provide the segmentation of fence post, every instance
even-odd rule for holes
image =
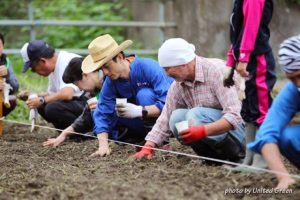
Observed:
[[[164,14],[165,16],[164,9],[165,9],[164,6],[164,2],[161,0],[160,0],[159,5],[159,21],[163,23],[164,21],[165,23],[165,19]],[[162,44],[163,43],[165,39],[165,35],[164,31],[165,31],[164,27],[160,27],[160,44]]]
[[[32,3],[32,0],[29,0],[28,7],[28,17],[31,22],[35,21],[34,20],[34,11]],[[33,26],[35,26],[33,22],[32,25],[30,27],[30,41],[31,41],[35,40],[36,36],[35,27]]]

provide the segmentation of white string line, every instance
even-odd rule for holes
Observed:
[[[243,167],[245,168],[252,169],[252,170],[265,172],[270,174],[274,174],[288,176],[292,177],[296,179],[300,180],[300,176],[295,174],[290,174],[272,170],[261,168],[256,167],[238,163],[233,162],[224,160],[207,157],[196,155],[185,153],[174,151],[166,150],[157,148],[153,148],[145,147],[140,145],[119,141],[108,139],[106,140],[113,142],[141,148],[144,147],[144,148],[153,149],[153,150],[172,154],[186,156],[191,158],[195,158],[199,159],[212,161],[221,163],[226,164]],[[24,125],[31,126],[31,124],[23,122],[19,122],[11,120],[7,120],[2,117],[0,120],[4,121],[5,122],[19,124]],[[35,127],[43,128],[46,129],[60,131],[64,131],[61,129],[53,128],[47,126],[35,125]],[[67,131],[69,132],[78,135],[84,136],[98,139],[97,138],[96,136],[88,135],[76,132],[71,131]],[[253,171],[248,171],[251,172]]]

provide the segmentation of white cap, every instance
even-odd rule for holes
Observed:
[[[24,63],[28,62],[30,60],[28,56],[27,50],[29,43],[28,42],[24,44],[20,51],[21,54],[23,59]]]
[[[172,38],[167,40],[161,45],[161,46],[158,51],[158,59],[160,66],[165,67],[172,67],[186,64],[190,62],[196,57],[195,50],[195,46],[192,44],[181,38]]]

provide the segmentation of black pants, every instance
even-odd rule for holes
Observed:
[[[249,62],[247,66],[247,71],[249,71],[251,77],[250,80],[246,81],[246,90],[245,88],[246,99],[243,100],[241,114],[245,122],[249,122],[259,126],[264,120],[269,108],[271,105],[273,100],[271,94],[271,92],[276,81],[275,68],[275,63],[272,51],[268,52],[268,53],[260,55],[251,56]]]
[[[241,162],[245,155],[245,148],[244,144],[241,143],[235,138],[229,134],[227,134],[225,138],[221,141],[217,142],[214,140],[207,138],[194,142],[190,145],[197,155],[201,156],[219,159],[224,160],[228,160],[234,162]]]
[[[38,113],[48,122],[53,124],[55,128],[60,129],[64,129],[71,125],[75,120],[81,114],[83,110],[85,105],[85,101],[77,100],[72,100],[70,101],[59,101],[51,103],[48,103],[44,106],[38,108]]]
[[[15,99],[11,99],[10,101],[9,99],[10,107],[11,108],[6,108],[3,103],[2,107],[3,106],[2,110],[3,108],[3,116],[6,116],[15,109],[17,104],[17,100]]]

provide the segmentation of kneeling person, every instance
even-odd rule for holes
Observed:
[[[180,38],[173,38],[164,42],[160,48],[158,54],[158,59],[160,64],[164,69],[167,74],[175,79],[169,90],[164,108],[155,125],[145,138],[147,142],[140,152],[132,155],[137,158],[147,157],[151,160],[153,152],[153,147],[158,146],[169,137],[172,133],[182,144],[191,146],[198,155],[238,162],[244,157],[245,146],[243,121],[240,115],[241,107],[241,103],[238,97],[238,92],[236,87],[227,88],[223,86],[223,80],[225,69],[225,62],[218,59],[212,59],[200,57],[195,54],[195,46]],[[175,124],[183,121],[189,121],[189,128],[180,132],[176,129]]]
[[[132,44],[132,41],[127,40],[118,45],[112,37],[108,34],[96,38],[88,45],[90,55],[85,58],[82,65],[82,72],[89,73],[100,68],[107,77],[104,82],[100,95],[99,102],[93,116],[95,124],[94,130],[97,135],[99,142],[99,149],[93,154],[103,156],[109,154],[111,151],[108,144],[108,138],[117,139],[118,127],[121,126],[128,128],[133,137],[142,139],[143,140],[148,131],[147,126],[150,120],[154,125],[155,119],[159,116],[164,105],[168,89],[173,79],[167,76],[159,65],[157,61],[145,58],[141,58],[136,55],[130,55],[126,56],[122,51]],[[116,106],[116,98],[126,98],[128,102]]]
[[[63,75],[63,81],[66,83],[72,83],[79,87],[79,89],[86,92],[84,96],[88,99],[92,99],[94,97],[99,98],[99,93],[101,89],[104,78],[103,72],[100,70],[95,71],[87,74],[83,74],[81,67],[83,58],[75,57],[70,62],[67,66]],[[91,101],[87,103],[81,115],[68,127],[57,137],[48,139],[47,141],[43,143],[43,146],[54,146],[54,147],[59,145],[66,140],[67,137],[74,134],[74,132],[79,133],[87,134],[89,136],[93,135],[94,122],[93,121],[92,114],[96,107],[98,101]]]
[[[40,115],[47,121],[53,124],[58,129],[64,129],[70,125],[82,112],[84,107],[85,101],[79,97],[83,94],[75,84],[66,84],[62,79],[62,77],[66,67],[72,58],[81,56],[64,51],[57,52],[44,41],[40,40],[35,40],[24,44],[21,50],[21,54],[25,63],[21,72],[26,72],[30,67],[33,72],[45,77],[48,77],[48,88],[47,92],[41,93],[38,97],[27,100],[27,104],[30,109],[37,108]]]

